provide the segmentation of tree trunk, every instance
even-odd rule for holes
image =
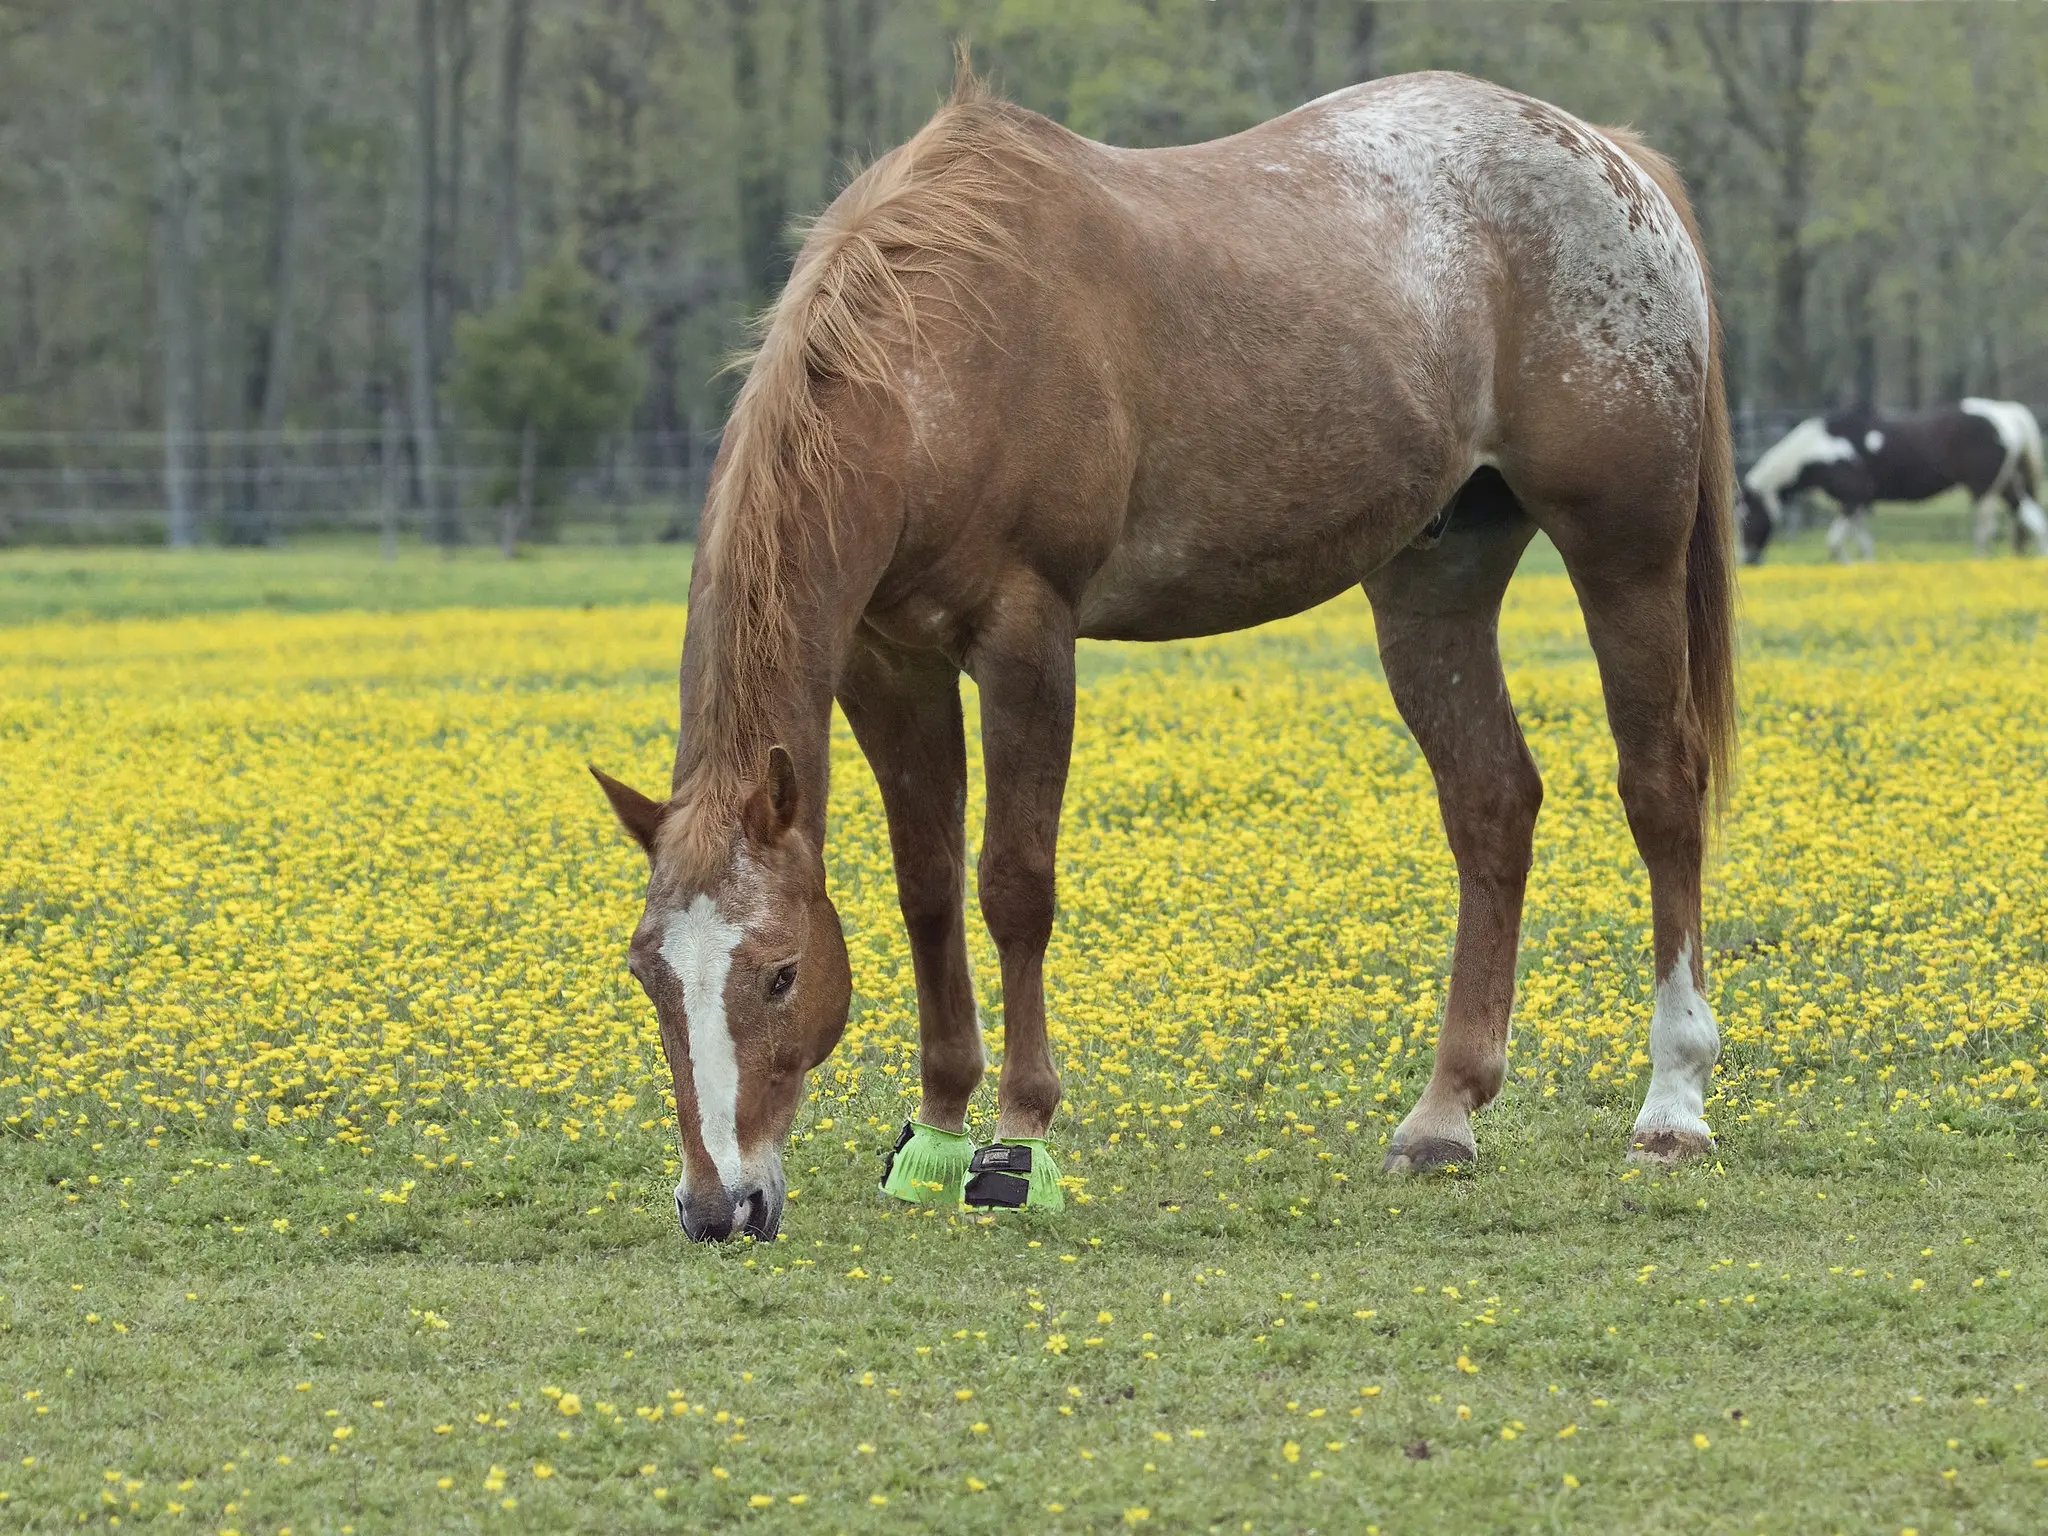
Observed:
[[[439,0],[416,0],[418,63],[416,106],[416,154],[418,179],[415,233],[416,255],[411,344],[411,403],[419,495],[436,541],[451,549],[460,533],[446,512],[440,479],[437,397],[438,356],[436,315],[440,256],[438,240],[440,139],[439,132]]]
[[[261,438],[257,517],[263,543],[275,536],[283,513],[284,489],[281,436],[284,425],[295,336],[295,316],[298,267],[297,247],[303,159],[298,33],[301,23],[297,0],[266,0],[263,16],[265,55],[268,76],[271,195],[271,223],[267,273],[270,310],[268,345],[259,420]]]
[[[734,98],[744,125],[737,179],[742,260],[749,301],[763,304],[775,293],[788,273],[781,238],[787,215],[787,192],[782,167],[782,136],[769,111],[762,79],[759,39],[756,34],[757,0],[726,0],[732,59]]]
[[[1773,405],[1805,408],[1813,403],[1815,383],[1807,324],[1807,297],[1813,257],[1802,241],[1811,206],[1812,160],[1811,130],[1816,100],[1807,78],[1816,7],[1808,3],[1756,6],[1737,0],[1722,0],[1716,7],[1696,11],[1697,32],[1722,91],[1731,125],[1757,148],[1776,179],[1776,195],[1769,203],[1771,323],[1764,381]]]
[[[192,224],[196,193],[192,158],[195,7],[192,0],[157,0],[150,75],[155,119],[156,155],[155,249],[159,338],[162,371],[161,410],[164,439],[164,488],[168,513],[167,543],[176,548],[197,544],[198,523],[193,469],[199,409],[197,293]]]
[[[444,214],[439,238],[440,256],[436,313],[436,358],[444,363],[452,350],[453,316],[465,306],[461,268],[463,215],[467,185],[467,158],[468,80],[475,61],[476,49],[471,0],[446,0],[448,24],[448,71],[445,122],[447,161],[441,185]]]
[[[650,313],[641,331],[648,364],[648,381],[639,419],[656,435],[655,462],[665,471],[676,462],[675,445],[683,427],[678,382],[683,365],[680,346],[680,328],[688,307],[682,300],[671,300],[661,304]]]
[[[875,55],[878,27],[878,0],[852,0],[852,32],[849,51],[848,122],[851,137],[850,152],[856,159],[875,155],[881,133],[880,102]]]
[[[501,300],[517,292],[523,283],[520,206],[521,126],[526,59],[532,0],[507,0],[498,100],[495,295]]]
[[[1361,82],[1377,78],[1379,71],[1377,51],[1379,14],[1377,0],[1353,0],[1349,41],[1348,75],[1353,82]]]
[[[1845,292],[1845,324],[1849,345],[1849,387],[1853,403],[1864,408],[1874,407],[1877,402],[1877,341],[1871,303],[1871,292],[1875,278],[1873,256],[1860,257]]]
[[[1814,103],[1805,81],[1813,20],[1811,5],[1798,4],[1785,7],[1787,27],[1781,114],[1781,185],[1772,220],[1777,263],[1772,287],[1776,346],[1773,355],[1780,404],[1804,407],[1813,401],[1815,386],[1807,321],[1807,295],[1813,258],[1802,241],[1810,207],[1812,167],[1810,133]]]
[[[521,430],[519,463],[515,498],[504,510],[501,542],[502,556],[508,560],[515,558],[519,538],[523,529],[530,525],[535,488],[537,435],[531,422],[527,422]]]
[[[1288,0],[1283,30],[1288,52],[1290,78],[1287,84],[1285,106],[1297,105],[1315,97],[1316,40],[1319,16],[1319,0]]]
[[[1924,400],[1924,364],[1921,328],[1920,296],[1917,290],[1909,290],[1905,297],[1904,338],[1904,354],[1903,363],[1905,403],[1909,409],[1919,410]]]
[[[836,191],[843,183],[851,156],[848,126],[850,60],[847,13],[852,0],[819,0],[825,77],[826,113],[825,173],[827,189]]]
[[[401,467],[402,453],[401,427],[397,407],[387,399],[381,411],[381,554],[386,561],[396,560],[402,487]]]

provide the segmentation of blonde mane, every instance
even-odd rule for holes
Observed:
[[[831,510],[847,466],[824,396],[851,390],[907,409],[900,369],[904,350],[919,345],[921,314],[938,305],[956,313],[973,302],[960,283],[972,262],[1015,254],[999,211],[1025,189],[1028,169],[1047,161],[1027,113],[1002,100],[974,73],[962,52],[949,100],[914,137],[861,172],[809,228],[791,277],[760,323],[759,347],[736,362],[747,374],[728,421],[718,475],[705,504],[698,557],[704,573],[705,663],[678,751],[675,789],[728,797],[745,790],[760,767],[762,715],[807,643],[797,619],[796,586],[835,547]]]

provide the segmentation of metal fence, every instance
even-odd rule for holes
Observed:
[[[450,529],[467,543],[497,540],[514,452],[507,438],[487,432],[443,433],[434,475],[424,477],[407,431],[374,429],[196,433],[188,446],[189,481],[201,539],[210,542],[262,543],[310,534],[355,532],[431,539]],[[155,432],[79,432],[71,433],[0,433],[0,543],[160,543],[166,536],[165,439]],[[608,441],[594,460],[556,473],[556,495],[537,534],[573,540],[628,543],[693,537],[718,439],[715,433],[626,433]],[[1737,462],[1744,469],[1809,411],[1744,409],[1733,416]]]
[[[497,433],[442,433],[433,474],[424,475],[409,433],[375,429],[199,433],[184,446],[189,494],[202,541],[259,544],[309,534],[355,532],[431,539],[451,531],[466,542],[494,541],[514,482],[515,446]],[[157,432],[13,433],[0,433],[0,543],[161,543],[169,529],[165,437]],[[591,461],[546,473],[550,493],[535,531],[551,537],[624,542],[693,537],[717,440],[716,433],[634,433],[609,439]]]
[[[1745,471],[1770,447],[1782,438],[1797,423],[1810,417],[1827,414],[1828,408],[1817,406],[1807,410],[1742,408],[1731,412],[1731,427],[1738,471]]]

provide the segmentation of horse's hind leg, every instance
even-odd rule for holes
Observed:
[[[1438,546],[1406,551],[1364,582],[1375,613],[1382,664],[1394,699],[1435,775],[1441,813],[1459,873],[1459,907],[1452,975],[1432,1073],[1419,1101],[1395,1131],[1386,1159],[1389,1171],[1419,1171],[1473,1161],[1477,1150],[1469,1116],[1497,1094],[1504,1080],[1521,911],[1542,787],[1507,695],[1496,642],[1500,598],[1535,528],[1495,474],[1484,470],[1461,495]]]
[[[1980,558],[1990,555],[1997,534],[2000,511],[2000,499],[1996,494],[1988,493],[1977,498],[1973,505],[1972,529],[1974,552]]]
[[[2011,502],[2014,521],[2014,547],[2016,555],[2024,555],[2026,551],[2026,536],[2032,535],[2038,554],[2048,557],[2048,514],[2024,486],[2016,486],[2007,493]]]
[[[1553,520],[1538,514],[1559,545],[1578,594],[1599,667],[1609,724],[1617,746],[1619,793],[1651,886],[1655,988],[1650,1035],[1651,1083],[1633,1132],[1632,1156],[1669,1162],[1711,1150],[1713,1137],[1704,1116],[1704,1099],[1719,1052],[1718,1028],[1704,994],[1701,886],[1709,757],[1691,697],[1688,673],[1687,550],[1694,496],[1668,498],[1665,510],[1626,501],[1604,516],[1578,511]]]

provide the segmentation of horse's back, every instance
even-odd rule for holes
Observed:
[[[1692,408],[1704,370],[1710,325],[1705,273],[1682,216],[1646,171],[1616,141],[1560,109],[1465,75],[1425,72],[1350,87],[1231,138],[1170,150],[1110,152],[1103,170],[1139,231],[1146,258],[1140,280],[1161,292],[1160,309],[1199,308],[1231,316],[1229,332],[1212,326],[1232,367],[1257,362],[1249,390],[1281,412],[1311,400],[1327,412],[1354,390],[1383,411],[1388,393],[1484,456],[1512,450],[1510,414],[1558,387],[1617,418],[1639,416],[1649,394]],[[1203,329],[1192,315],[1172,330],[1176,342]],[[1267,334],[1286,345],[1256,348]]]
[[[1150,590],[1165,575],[1182,587],[1227,559],[1232,622],[1255,622],[1338,591],[1406,545],[1480,463],[1499,463],[1512,481],[1569,499],[1611,443],[1643,441],[1645,419],[1671,422],[1654,451],[1689,477],[1693,464],[1665,441],[1695,430],[1710,333],[1703,271],[1677,209],[1619,146],[1563,111],[1459,74],[1418,74],[1352,87],[1228,139],[1160,151],[1082,150],[1083,173],[1111,195],[1104,217],[1123,226],[1100,246],[1134,253],[1120,272],[1144,318],[1121,353],[1135,454],[1125,532],[1090,592],[1103,632],[1145,637],[1217,616]]]

